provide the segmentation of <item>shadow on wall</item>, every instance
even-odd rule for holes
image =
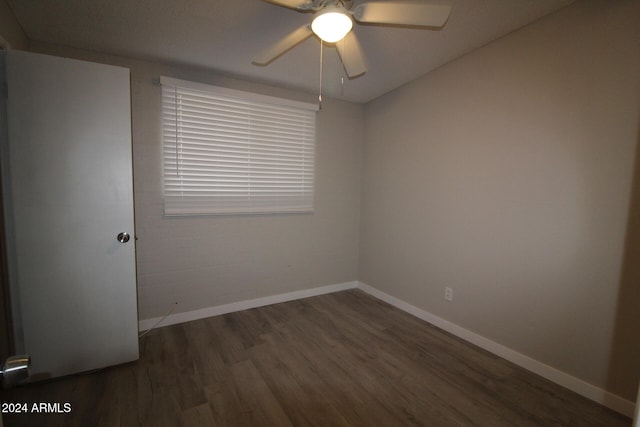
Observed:
[[[612,345],[607,384],[607,390],[635,402],[640,376],[640,118],[638,125],[638,133],[634,166],[634,173],[630,200],[628,221],[618,300],[614,339]]]

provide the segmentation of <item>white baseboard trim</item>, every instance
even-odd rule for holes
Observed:
[[[166,326],[268,305],[358,288],[370,295],[475,345],[566,388],[624,415],[632,418],[634,415],[635,403],[609,392],[511,349],[419,308],[359,281],[352,281],[259,298],[169,315],[165,318],[160,317],[139,320],[139,331],[145,331],[152,327]]]
[[[145,331],[153,327],[159,327],[182,323],[214,316],[284,302],[316,296],[331,293],[357,288],[359,282],[353,281],[296,291],[265,297],[242,301],[185,312],[168,315],[165,319],[161,317],[139,320],[139,331]]]
[[[582,380],[513,350],[437,316],[361,282],[358,282],[358,288],[374,297],[383,301],[454,335],[536,374],[626,416],[633,418],[635,403],[586,382]]]

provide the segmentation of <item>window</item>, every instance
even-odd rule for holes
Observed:
[[[173,215],[303,212],[313,212],[314,162],[316,105],[162,77],[162,110],[164,201],[165,215]]]

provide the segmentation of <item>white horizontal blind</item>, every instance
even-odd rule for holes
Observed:
[[[162,78],[162,102],[164,197],[166,215],[300,212],[311,212],[313,208],[315,125],[315,106],[301,103],[166,78]]]

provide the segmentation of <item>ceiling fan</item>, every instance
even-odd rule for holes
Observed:
[[[387,2],[365,2],[354,6],[354,0],[263,0],[273,4],[293,9],[300,12],[313,13],[313,19],[311,23],[298,28],[253,58],[253,63],[257,65],[267,65],[315,33],[325,43],[334,43],[349,78],[358,77],[366,72],[366,63],[358,40],[352,29],[354,20],[359,23],[398,26],[440,28],[447,22],[451,7],[443,4],[427,4],[420,2],[391,1]]]

